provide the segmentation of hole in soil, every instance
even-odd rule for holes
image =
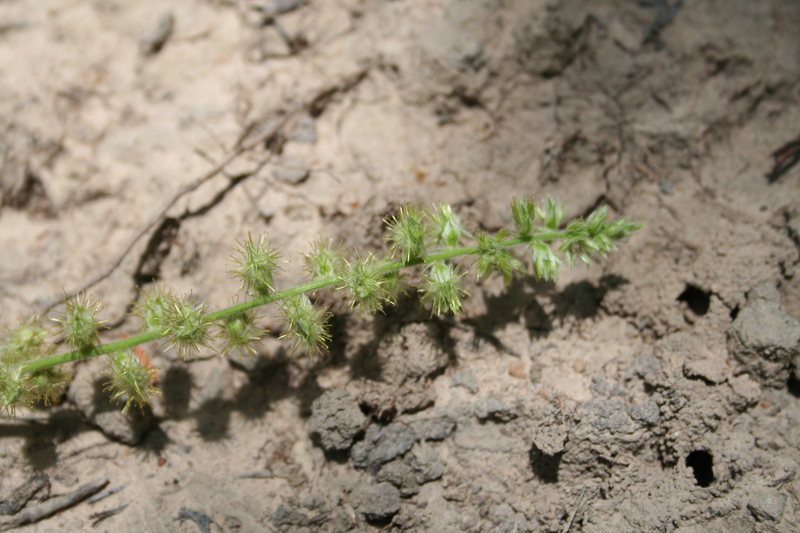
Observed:
[[[715,479],[713,472],[713,457],[711,453],[705,450],[695,450],[688,455],[686,459],[686,466],[692,468],[697,485],[701,487],[707,487],[711,485]]]
[[[679,296],[677,300],[681,302],[685,302],[696,315],[703,316],[708,312],[710,305],[710,301],[711,291],[705,291],[695,286],[687,284],[685,289]]]
[[[800,380],[793,372],[789,378],[787,384],[787,388],[789,393],[796,398],[800,398]]]
[[[533,445],[529,453],[530,460],[532,469],[535,475],[545,483],[554,483],[558,481],[558,470],[563,452],[561,452],[550,455],[544,452],[535,445]]]
[[[730,316],[731,320],[735,320],[737,317],[739,313],[740,309],[738,305],[736,305],[730,312]]]

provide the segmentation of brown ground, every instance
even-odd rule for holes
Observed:
[[[284,343],[270,336],[259,358],[238,363],[210,356],[186,364],[150,345],[164,394],[149,417],[131,423],[98,400],[93,365],[83,364],[65,402],[0,425],[0,498],[6,500],[38,471],[45,486],[26,505],[30,509],[102,476],[118,491],[93,503],[85,501],[20,531],[496,531],[601,532],[800,531],[800,502],[794,483],[800,463],[800,274],[800,164],[770,183],[771,153],[800,135],[800,4],[795,0],[335,0],[173,0],[163,3],[122,0],[0,0],[0,313],[5,324],[30,315],[110,269],[90,292],[105,304],[109,340],[136,331],[136,320],[126,316],[129,300],[153,279],[222,307],[238,291],[225,263],[234,240],[265,231],[290,261],[280,285],[302,281],[300,255],[317,233],[371,250],[383,244],[382,218],[403,201],[452,202],[470,227],[494,230],[510,223],[511,196],[559,197],[574,217],[601,205],[646,225],[606,261],[565,273],[555,285],[522,277],[506,289],[498,278],[470,284],[471,299],[458,323],[430,319],[414,297],[372,320],[335,307],[332,353],[316,361],[291,358]],[[325,452],[323,435],[310,436],[327,408],[335,424],[364,426],[351,450]],[[166,202],[230,157],[229,165],[160,214]],[[327,395],[312,408],[312,402],[330,389],[345,390],[340,411]],[[114,261],[140,232],[142,236],[114,268]]]

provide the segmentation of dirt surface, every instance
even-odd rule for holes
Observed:
[[[81,364],[64,403],[1,422],[0,444],[0,525],[77,490],[100,493],[19,531],[251,531],[746,532],[800,532],[797,480],[800,436],[800,165],[772,178],[774,152],[800,135],[800,4],[795,0],[271,0],[139,2],[131,0],[1,0],[0,7],[0,313],[6,325],[41,310],[101,276],[89,291],[105,304],[106,341],[134,333],[139,325],[128,315],[130,298],[156,280],[224,307],[239,288],[226,272],[233,242],[265,231],[290,261],[279,283],[284,287],[303,280],[300,256],[318,233],[367,250],[383,247],[384,217],[403,201],[450,202],[471,229],[495,230],[510,223],[511,196],[559,197],[574,217],[600,206],[646,225],[607,260],[563,274],[557,283],[538,283],[532,277],[470,281],[465,316],[434,320],[413,295],[375,318],[362,318],[334,300],[332,352],[319,359],[293,358],[272,318],[263,319],[273,330],[258,358],[231,361],[208,354],[186,364],[158,346],[145,346],[158,368],[162,395],[150,411],[125,418],[105,402],[96,362]],[[791,145],[777,159],[791,161]]]

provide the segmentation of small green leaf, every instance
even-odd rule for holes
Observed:
[[[469,236],[469,234],[463,227],[459,218],[453,211],[451,206],[445,203],[441,203],[439,209],[429,214],[431,228],[432,238],[435,245],[447,248],[454,248],[459,246],[462,236]]]
[[[554,281],[557,279],[561,265],[561,260],[551,248],[549,244],[542,242],[534,242],[532,245],[532,263],[536,277],[540,280],[550,280]]]
[[[512,213],[517,233],[521,236],[527,236],[534,230],[535,214],[536,209],[533,198],[526,198],[518,199],[514,197],[511,203]]]

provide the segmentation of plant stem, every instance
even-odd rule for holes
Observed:
[[[163,328],[153,330],[113,342],[95,346],[90,346],[64,353],[43,357],[24,363],[23,372],[28,373],[38,371],[72,361],[80,361],[101,355],[131,348],[137,345],[156,340],[168,334],[170,328]],[[203,318],[210,322],[226,318],[269,303],[282,300],[308,292],[333,286],[341,282],[341,276],[331,275],[319,279],[276,292],[254,298],[204,315]],[[478,246],[469,246],[465,247],[453,248],[404,261],[396,261],[388,262],[380,266],[382,272],[391,272],[404,268],[453,258],[466,255],[478,255],[481,251]],[[522,236],[518,236],[503,240],[497,245],[503,249],[536,241],[549,242],[561,238],[564,232],[557,230],[555,231],[543,231]]]

